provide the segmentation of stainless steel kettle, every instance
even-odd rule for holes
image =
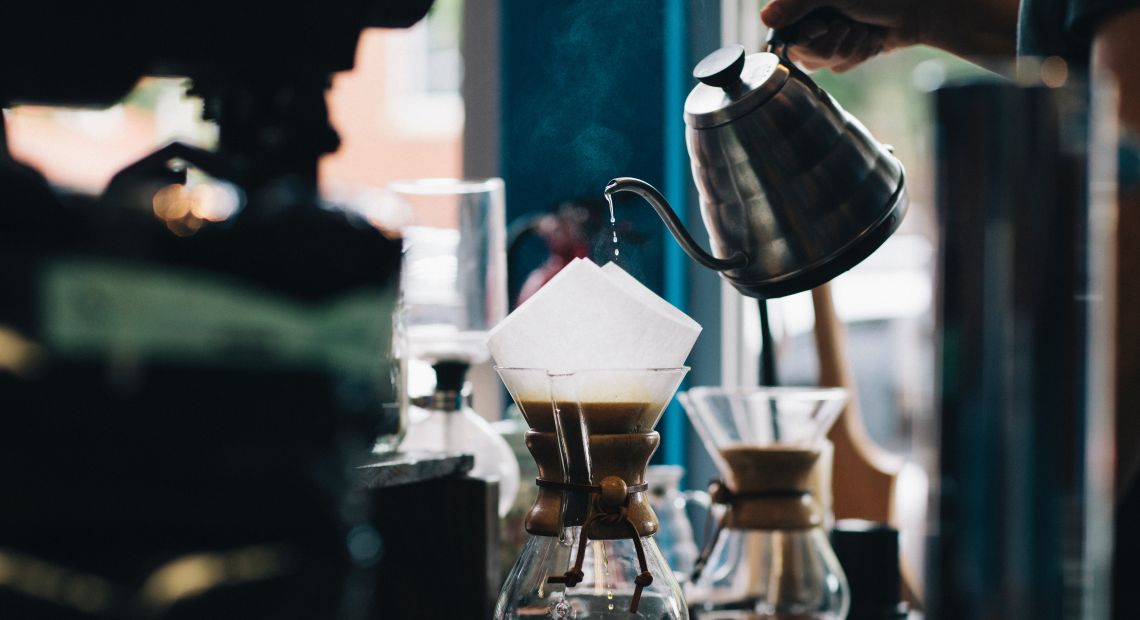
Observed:
[[[706,56],[692,72],[700,82],[685,100],[686,135],[693,175],[699,192],[702,218],[711,238],[712,256],[694,242],[662,195],[645,181],[626,177],[613,179],[605,189],[606,197],[629,190],[645,198],[656,210],[685,251],[701,265],[721,272],[743,295],[764,299],[779,297],[814,288],[856,265],[870,254],[899,226],[907,207],[903,167],[889,148],[876,141],[862,124],[843,109],[783,54],[779,42],[772,42],[768,52],[746,55],[742,45],[727,46]]]

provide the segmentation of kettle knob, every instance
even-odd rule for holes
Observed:
[[[700,61],[693,70],[693,76],[703,84],[728,90],[741,82],[740,77],[744,67],[746,54],[744,46],[736,44],[724,47],[712,52]]]

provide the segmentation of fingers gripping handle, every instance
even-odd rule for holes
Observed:
[[[839,20],[851,21],[848,17],[835,8],[829,7],[823,7],[814,10],[800,20],[790,25],[779,28],[769,29],[767,43],[769,51],[786,57],[788,46],[804,43],[803,23],[810,21],[817,21],[827,23]]]

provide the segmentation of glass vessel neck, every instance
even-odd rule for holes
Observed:
[[[432,411],[436,411],[448,413],[457,412],[461,411],[470,406],[470,396],[462,390],[435,390],[432,394],[412,399],[411,404],[418,407]]]

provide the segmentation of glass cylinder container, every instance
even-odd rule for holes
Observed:
[[[456,360],[478,363],[489,359],[485,344],[487,331],[505,317],[507,311],[504,183],[500,178],[474,180],[429,179],[395,182],[387,187],[410,214],[413,224],[400,229],[404,242],[404,261],[401,284],[400,328],[404,330],[409,358],[429,361]]]

